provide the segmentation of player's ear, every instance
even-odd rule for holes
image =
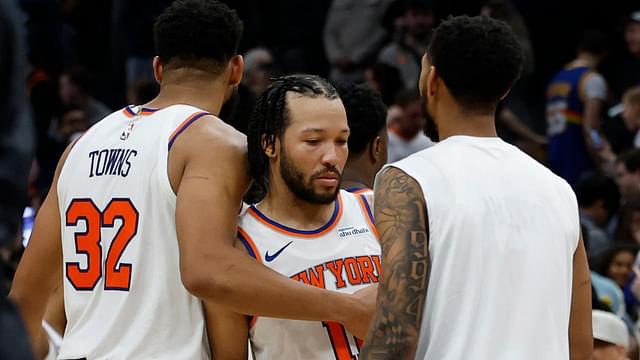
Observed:
[[[153,57],[153,64],[152,62],[154,76],[155,80],[160,84],[162,82],[163,74],[163,66],[158,56]]]
[[[261,138],[261,145],[264,152],[266,156],[272,159],[276,157],[276,146],[277,138],[268,139],[266,134],[264,134]]]
[[[382,140],[380,136],[376,136],[369,144],[369,151],[370,157],[373,163],[377,163],[379,160],[382,154]]]
[[[230,71],[229,78],[229,85],[233,87],[237,87],[241,83],[243,75],[244,65],[244,61],[242,55],[234,55],[229,62]]]
[[[436,69],[435,66],[431,65],[430,70],[427,76],[427,84],[426,88],[427,92],[426,96],[428,97],[432,97],[433,96],[438,92],[439,88],[439,81],[440,79]]]

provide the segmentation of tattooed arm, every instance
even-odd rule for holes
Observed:
[[[390,167],[385,169],[377,176],[375,185],[374,206],[376,225],[381,238],[383,264],[380,285],[379,283],[376,311],[362,351],[362,359],[413,359],[416,351],[428,282],[429,259],[428,248],[428,225],[425,200],[420,187],[416,181],[398,168]]]

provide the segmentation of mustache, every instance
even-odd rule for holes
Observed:
[[[329,167],[326,167],[322,170],[315,173],[311,176],[312,179],[321,178],[319,177],[324,177],[331,174],[335,175],[336,177],[340,179],[342,178],[342,174],[341,173],[336,167],[332,166],[327,166]]]

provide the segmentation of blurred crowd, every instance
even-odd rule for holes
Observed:
[[[268,87],[271,77],[289,73],[313,73],[338,81],[363,83],[379,93],[387,106],[388,162],[396,161],[438,142],[437,129],[426,115],[417,87],[422,57],[427,50],[431,34],[439,20],[454,14],[482,14],[508,22],[516,33],[527,58],[521,78],[496,111],[499,136],[522,149],[572,184],[577,195],[592,274],[594,309],[611,313],[624,322],[630,341],[621,344],[607,326],[616,322],[605,314],[594,315],[594,334],[604,328],[600,346],[616,346],[638,359],[638,321],[640,317],[640,125],[640,2],[588,3],[568,1],[561,6],[550,1],[484,0],[455,2],[442,0],[313,0],[302,2],[291,0],[228,0],[246,24],[241,47],[245,63],[243,82],[219,116],[245,134],[257,96]],[[160,90],[150,69],[154,53],[152,34],[153,21],[171,0],[19,0],[29,63],[27,85],[35,125],[36,153],[29,177],[29,200],[26,206],[21,239],[1,254],[6,271],[10,273],[28,236],[34,215],[51,183],[57,161],[67,144],[109,113],[128,104],[145,104]]]

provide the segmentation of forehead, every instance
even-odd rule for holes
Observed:
[[[306,128],[310,128],[326,130],[337,130],[341,131],[348,128],[346,112],[340,98],[330,99],[323,96],[313,97],[304,96],[294,93],[287,93],[287,107],[289,114],[289,120],[288,129],[301,131]]]

